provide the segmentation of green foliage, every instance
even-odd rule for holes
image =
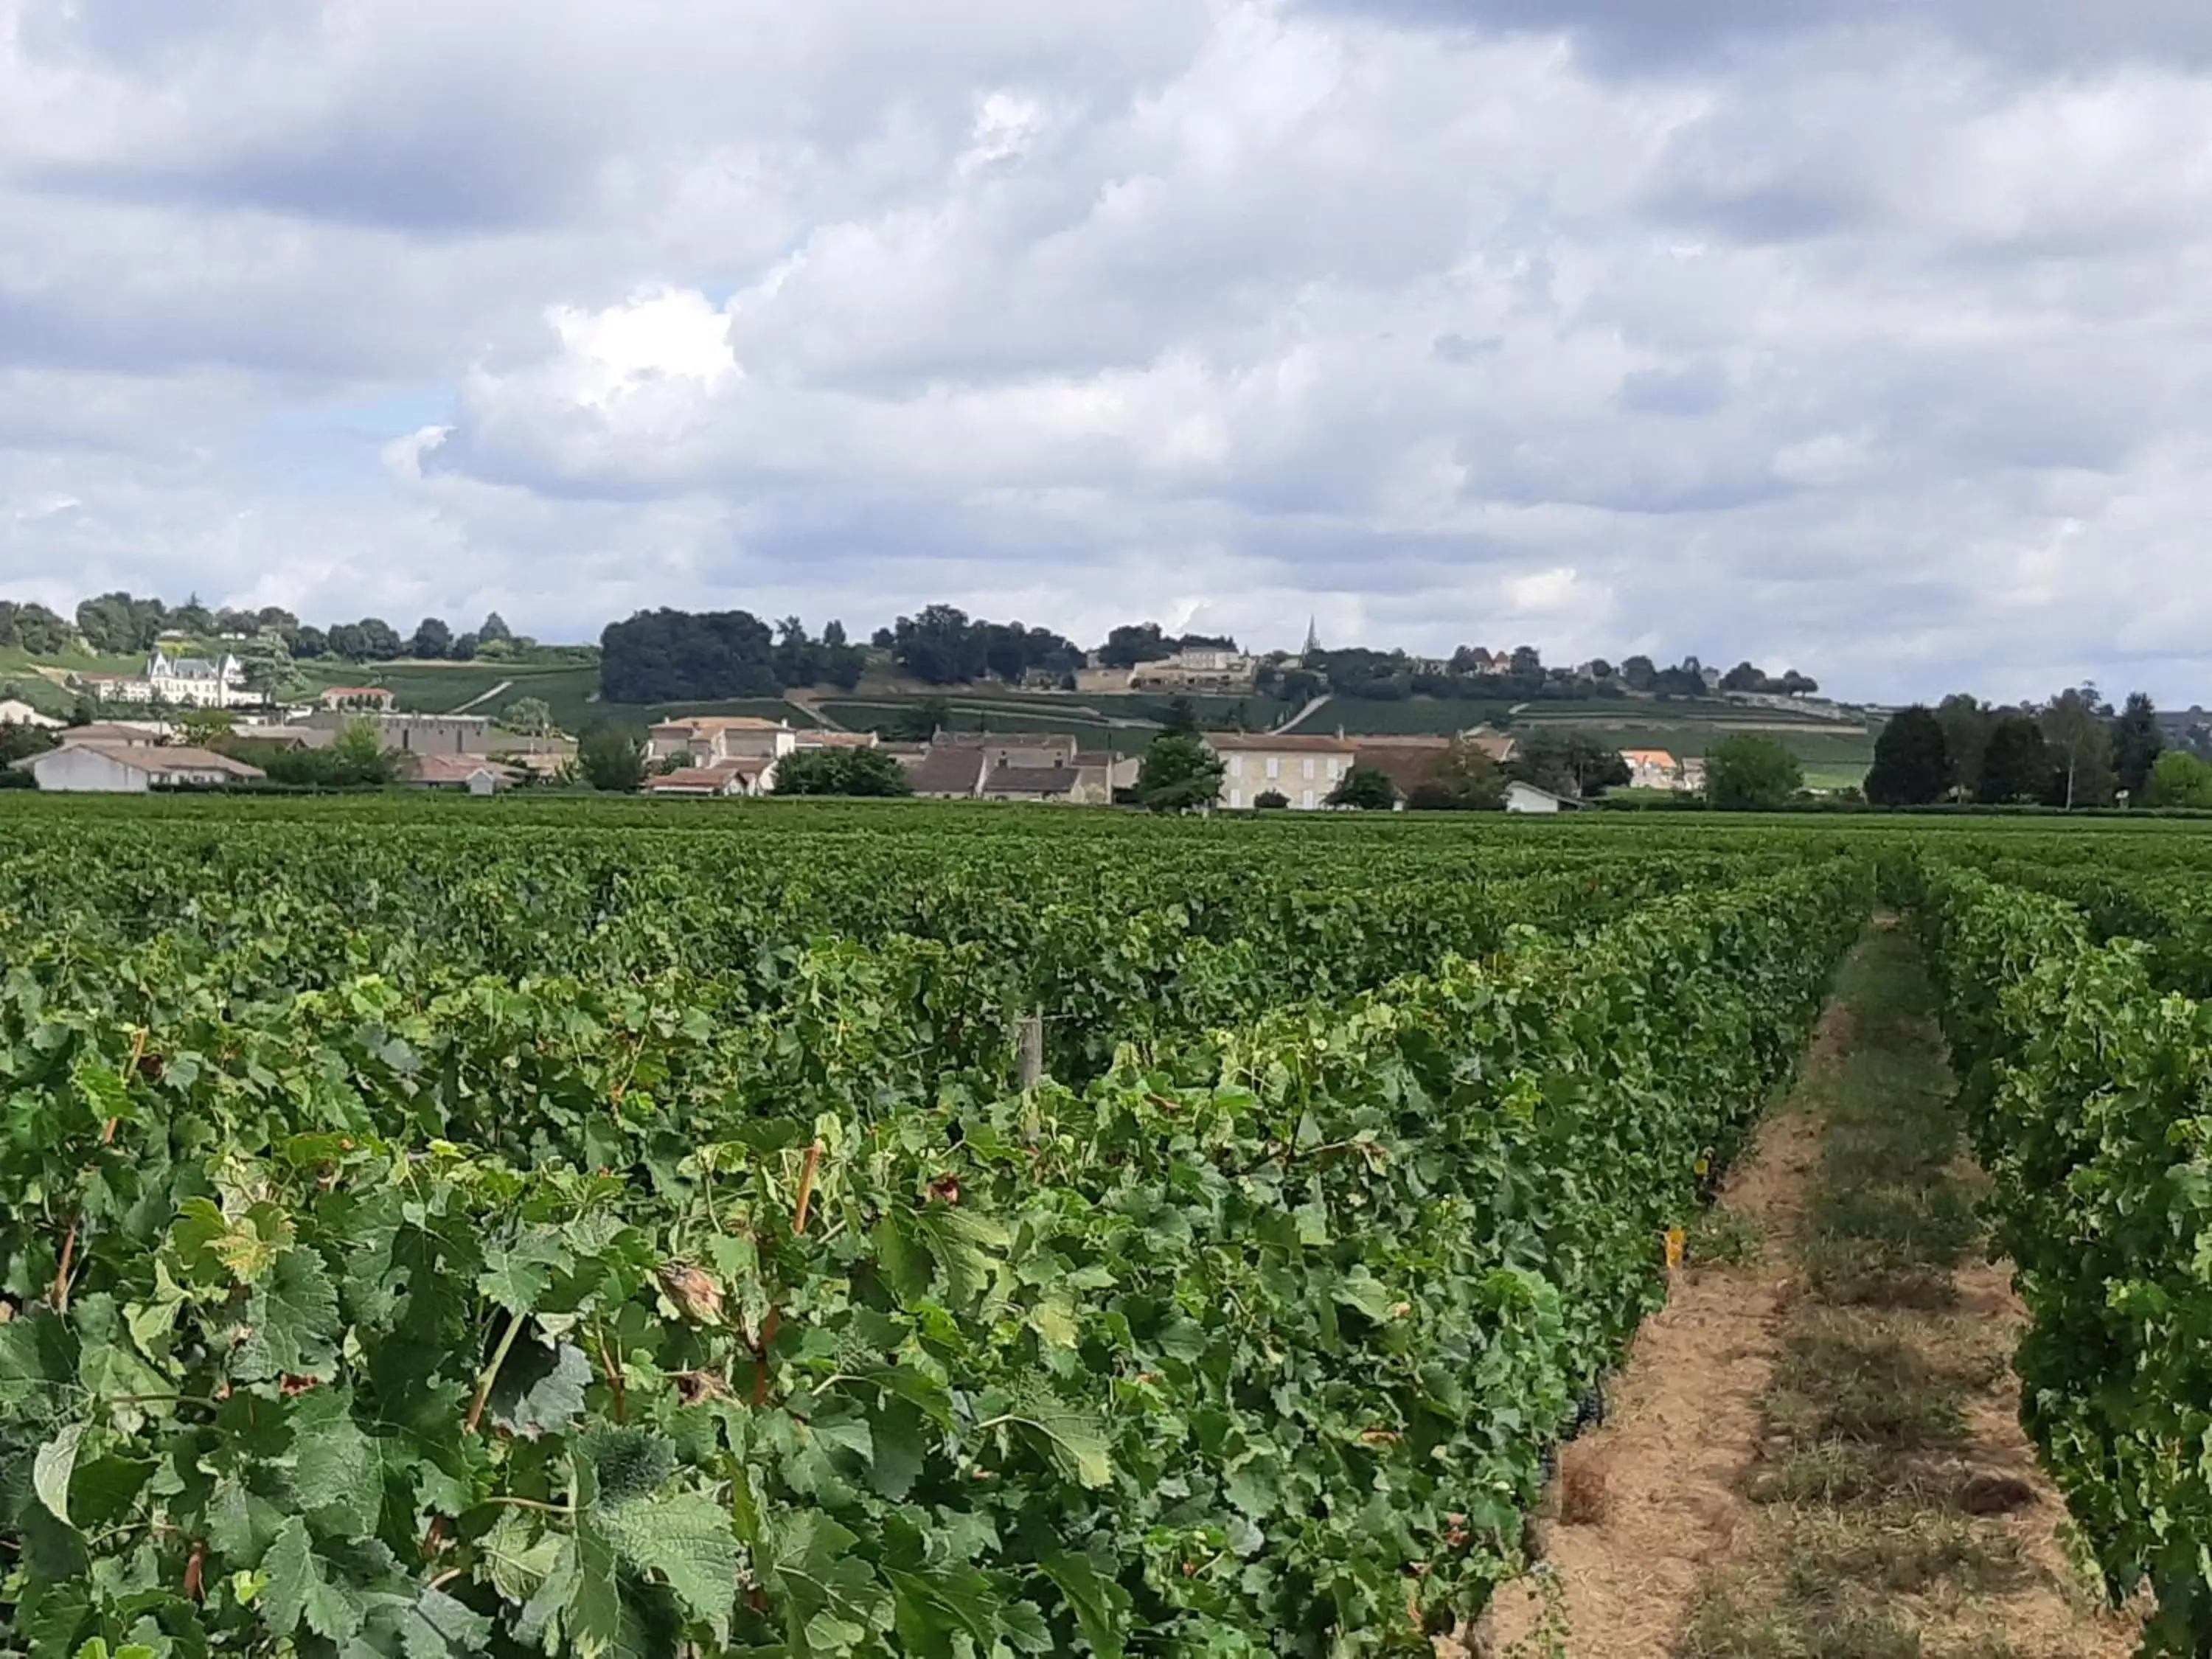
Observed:
[[[912,794],[912,785],[907,773],[895,757],[877,749],[851,747],[797,750],[778,761],[774,788],[776,794],[861,797],[894,797]]]
[[[2117,787],[2127,793],[2132,801],[2143,802],[2149,790],[2153,770],[2166,745],[2152,699],[2145,693],[2130,694],[2118,720],[2113,724],[2112,738],[2112,761]]]
[[[1378,768],[1353,766],[1327,798],[1327,805],[1364,811],[1391,811],[1397,805],[1397,791],[1389,775]]]
[[[1504,838],[1471,871],[1466,829],[1401,844],[1396,824],[1170,824],[1107,815],[1011,835],[999,815],[946,811],[907,843],[879,833],[896,808],[782,813],[762,832],[439,827],[410,805],[404,821],[229,822],[228,833],[56,815],[0,854],[0,1048],[11,1077],[0,1200],[0,1547],[11,1620],[0,1653],[143,1642],[180,1653],[791,1652],[1420,1652],[1426,1630],[1474,1616],[1517,1558],[1551,1439],[1664,1291],[1662,1234],[1694,1213],[1704,1149],[1732,1141],[1785,1074],[1873,895],[1865,861],[1803,843],[1629,854]],[[1048,1078],[1019,1087],[1014,1013],[1044,1009]]]
[[[629,793],[639,788],[646,776],[647,754],[644,744],[627,729],[604,721],[584,732],[578,744],[577,767],[594,790]]]
[[[1617,744],[1597,736],[1577,732],[1560,732],[1543,730],[1522,742],[1504,770],[1509,776],[1568,799],[1596,798],[1608,788],[1627,786],[1632,775]]]
[[[1770,811],[1785,805],[1803,785],[1802,764],[1779,740],[1760,733],[1737,733],[1721,741],[1706,756],[1706,794],[1712,806],[1725,811]]]
[[[2146,1654],[2195,1655],[2212,1648],[2212,1578],[2204,1571],[2203,1541],[2212,1535],[2212,1472],[2196,1452],[2208,1429],[2207,1331],[2212,1331],[2212,1296],[2202,1261],[2212,1191],[2203,1171],[2203,1103],[2212,1086],[2212,1008],[2157,992],[2142,945],[2124,940],[2098,947],[2080,911],[2060,899],[1992,882],[1973,872],[1931,861],[1918,872],[1922,915],[1954,1047],[1972,1068],[1966,1100],[1978,1158],[1995,1183],[1987,1209],[2033,1322],[2017,1353],[2027,1425],[2116,1597],[2148,1584],[2157,1596]]]
[[[1942,726],[1933,711],[1920,704],[1899,711],[1884,727],[1876,743],[1874,765],[1865,779],[1865,797],[1873,805],[1889,807],[1929,805],[1942,799],[1951,785],[1952,771]]]
[[[544,735],[552,730],[553,723],[550,708],[541,697],[526,696],[516,700],[507,707],[501,717],[501,724],[511,730],[532,736]]]
[[[1140,764],[1137,791],[1139,802],[1152,811],[1169,812],[1191,811],[1211,806],[1218,799],[1225,765],[1198,736],[1165,732],[1150,743]]]
[[[2159,755],[2148,773],[2148,804],[2157,806],[2212,810],[2212,764],[2183,750],[2170,750]]]
[[[2018,714],[2002,717],[1990,727],[1976,790],[1976,799],[1986,805],[2043,801],[2051,795],[2059,769],[2043,731],[2035,720]]]
[[[1507,781],[1505,770],[1486,753],[1461,738],[1455,738],[1426,779],[1411,791],[1407,804],[1413,810],[1426,811],[1493,811],[1504,809]]]

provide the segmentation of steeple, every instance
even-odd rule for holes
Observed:
[[[1303,654],[1308,658],[1320,653],[1322,649],[1317,630],[1317,618],[1310,614],[1310,623]]]

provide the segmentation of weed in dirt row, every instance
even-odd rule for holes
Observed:
[[[1913,945],[1900,931],[1881,930],[1852,955],[1838,979],[1852,1041],[1819,1089],[1826,1123],[1797,1251],[1808,1296],[1794,1308],[1766,1401],[1768,1434],[1763,1465],[1748,1486],[1772,1528],[1749,1569],[1706,1595],[1678,1650],[1680,1659],[1923,1659],[1923,1635],[1898,1599],[2002,1594],[2028,1575],[2016,1539],[1978,1526],[1959,1504],[1969,1392],[1995,1380],[1985,1356],[1953,1364],[1934,1320],[1957,1302],[1954,1274],[1980,1237],[1970,1194],[1956,1175],[1961,1136],[1948,1072],[1929,1013],[1932,995]]]
[[[1687,1230],[1685,1243],[1685,1260],[1690,1266],[1742,1267],[1756,1265],[1764,1259],[1765,1243],[1764,1230],[1753,1217],[1723,1207],[1715,1207],[1700,1212]]]

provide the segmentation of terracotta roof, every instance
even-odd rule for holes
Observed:
[[[1676,763],[1674,757],[1670,752],[1662,750],[1623,750],[1620,757],[1632,766],[1641,765],[1671,769]]]
[[[1218,750],[1248,752],[1352,754],[1355,746],[1353,739],[1295,734],[1271,735],[1243,733],[1210,732],[1202,734],[1205,743]]]
[[[396,695],[390,688],[375,686],[365,687],[344,686],[331,686],[325,689],[320,695],[325,699],[338,696],[392,696]]]
[[[521,775],[519,769],[478,756],[442,753],[416,756],[411,775],[415,781],[426,784],[465,783],[480,771],[489,771],[502,781],[512,782]]]

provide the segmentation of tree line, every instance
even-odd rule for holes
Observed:
[[[1893,715],[1880,734],[1864,790],[1870,803],[1885,806],[1923,805],[1951,799],[1991,805],[2033,804],[2068,808],[2107,806],[2123,799],[2133,805],[2212,807],[2212,763],[2168,744],[2151,697],[2132,693],[2117,712],[2092,685],[2067,689],[2038,706],[1996,707],[1962,692],[1945,698],[1934,708],[1917,704]]]

